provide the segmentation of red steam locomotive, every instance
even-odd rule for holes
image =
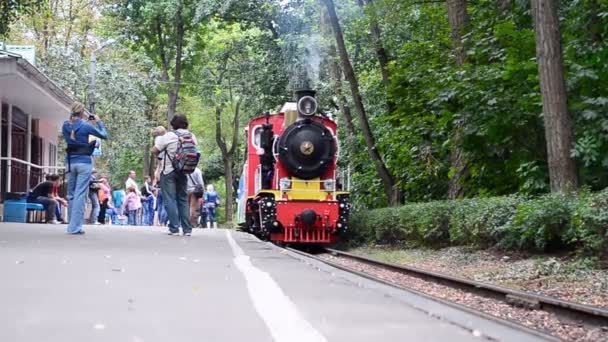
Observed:
[[[349,193],[341,190],[337,169],[338,149],[337,126],[333,120],[317,113],[318,105],[312,90],[297,91],[297,102],[287,102],[278,114],[268,114],[251,120],[246,131],[247,146],[246,159],[240,180],[239,189],[238,221],[242,228],[262,238],[277,242],[290,243],[331,243],[337,241],[341,233],[347,230],[350,206]]]

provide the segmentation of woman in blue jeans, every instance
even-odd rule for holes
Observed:
[[[68,187],[68,208],[69,224],[67,230],[68,234],[84,234],[83,226],[85,202],[88,193],[92,170],[92,160],[91,156],[95,146],[95,142],[89,142],[90,135],[103,139],[107,139],[107,134],[105,126],[98,116],[94,115],[85,118],[85,108],[83,104],[79,102],[75,102],[72,106],[70,118],[64,122],[62,129],[62,133],[67,145],[67,154],[66,158]]]

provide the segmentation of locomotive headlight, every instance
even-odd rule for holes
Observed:
[[[315,98],[311,96],[305,96],[301,98],[300,99],[297,104],[297,108],[299,113],[305,116],[311,116],[316,113],[318,107],[317,102]]]
[[[282,178],[281,178],[279,182],[279,189],[282,191],[289,190],[291,185],[291,181],[290,178],[286,177]]]
[[[334,191],[335,189],[335,180],[333,179],[327,179],[323,180],[323,186],[326,191]]]

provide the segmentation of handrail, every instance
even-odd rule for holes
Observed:
[[[12,161],[27,165],[28,166],[33,167],[39,169],[65,169],[65,166],[43,166],[31,163],[32,162],[27,162],[27,161],[12,157],[0,157],[0,161]]]

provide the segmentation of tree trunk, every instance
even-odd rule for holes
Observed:
[[[578,185],[575,163],[570,156],[570,151],[573,141],[573,134],[572,121],[568,111],[562,57],[558,10],[558,2],[551,0],[532,0],[536,42],[536,52],[538,64],[540,84],[543,106],[543,118],[545,126],[545,135],[547,146],[547,151],[550,181],[551,192],[562,192],[576,189]]]
[[[335,8],[333,0],[323,0],[328,10],[330,20],[334,33],[343,71],[346,79],[349,82],[353,99],[361,125],[362,130],[366,143],[368,153],[383,183],[388,200],[390,205],[398,205],[402,199],[402,193],[399,187],[395,183],[394,177],[387,168],[380,154],[377,149],[374,137],[369,124],[359,89],[359,85],[348,55],[345,44],[344,39]]]
[[[598,6],[597,0],[592,0],[589,5],[590,6],[589,11],[590,12],[589,29],[591,42],[594,44],[598,44],[602,42],[602,31],[603,27],[602,26],[601,21],[598,15]]]
[[[452,134],[453,148],[450,155],[451,175],[448,185],[447,199],[455,199],[461,197],[464,193],[464,189],[462,183],[469,175],[466,155],[461,146],[462,140],[462,134],[464,122],[460,120],[454,123],[454,130]],[[451,36],[454,56],[457,66],[463,66],[466,60],[466,53],[462,37],[465,30],[470,21],[466,6],[466,0],[446,0],[448,16],[448,20],[451,30]]]
[[[233,168],[236,152],[238,150],[239,122],[241,99],[239,99],[235,106],[232,137],[232,145],[229,150],[222,136],[221,114],[223,110],[221,106],[216,106],[215,120],[216,128],[216,141],[221,153],[224,166],[225,184],[226,197],[225,202],[226,220],[227,224],[232,222],[233,198],[234,194],[233,187],[234,180]]]
[[[342,86],[342,71],[340,67],[335,44],[329,43],[328,49],[329,71],[330,80],[333,87],[335,96],[339,99],[336,105],[343,117],[344,117],[348,135],[350,142],[356,135],[356,131],[349,105],[346,98],[343,93]],[[329,16],[327,11],[324,11],[321,19],[321,25],[322,33],[326,36],[331,36],[333,33]]]
[[[225,213],[226,223],[228,224],[232,223],[233,203],[233,163],[232,158],[223,160],[224,165],[225,179],[225,189],[226,193],[225,204]]]
[[[143,163],[144,161],[143,168],[143,175],[146,176],[150,176],[151,174],[150,152],[150,143],[149,139],[147,139],[143,151]]]
[[[508,15],[512,12],[513,6],[513,0],[498,0],[498,8],[502,15]]]
[[[463,31],[470,21],[466,6],[467,5],[466,0],[446,0],[449,24],[451,29],[451,36],[453,47],[453,49],[457,65],[460,66],[464,64],[466,57],[462,36]]]
[[[73,11],[74,13],[73,6],[73,0],[70,0],[69,4],[68,17],[68,27],[65,39],[64,48],[67,49],[69,45],[72,31],[74,23],[74,18]]]
[[[183,20],[183,4],[180,0],[175,19],[176,41],[176,48],[175,65],[173,83],[169,88],[168,97],[168,118],[170,119],[174,114],[176,110],[180,87],[182,66],[183,45],[185,32],[185,24]]]
[[[395,109],[395,104],[389,97],[388,91],[390,84],[390,76],[388,66],[390,59],[389,55],[384,46],[381,35],[382,35],[376,12],[373,7],[370,11],[370,33],[375,52],[380,66],[383,84],[385,88],[387,108],[389,114],[393,113]],[[358,0],[359,6],[364,9],[366,5],[371,5],[372,1],[370,0]]]

